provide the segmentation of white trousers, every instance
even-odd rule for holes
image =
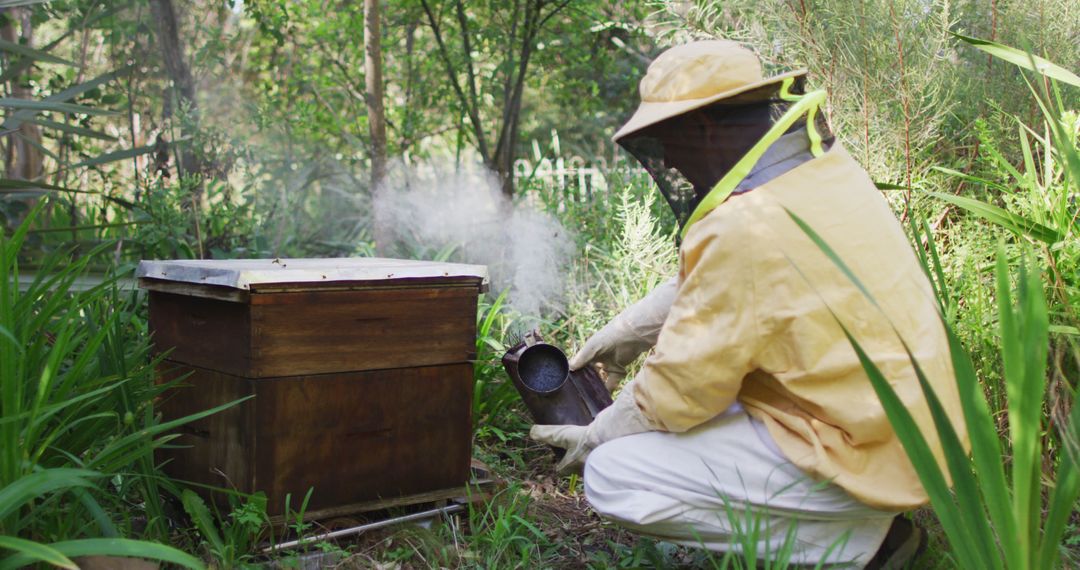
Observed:
[[[779,453],[764,427],[738,407],[686,433],[647,432],[615,439],[596,448],[588,457],[584,472],[585,495],[596,512],[640,533],[686,545],[749,554],[748,549],[755,549],[758,560],[779,558],[789,551],[791,564],[852,564],[861,568],[870,560],[883,540],[895,513],[878,510],[859,503],[835,484],[816,482]]]

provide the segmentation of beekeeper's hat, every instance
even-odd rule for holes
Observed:
[[[640,82],[641,103],[634,115],[613,137],[614,141],[648,126],[715,102],[793,77],[805,75],[807,71],[802,69],[764,79],[761,62],[754,53],[733,41],[723,40],[707,40],[692,42],[671,48],[662,53],[649,65],[646,75]]]

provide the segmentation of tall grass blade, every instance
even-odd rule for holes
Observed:
[[[1008,211],[996,206],[973,199],[946,193],[930,192],[929,195],[951,203],[1004,228],[1018,235],[1025,235],[1048,244],[1053,244],[1060,240],[1061,236],[1056,230]]]
[[[966,524],[971,531],[977,552],[985,557],[978,562],[982,568],[1002,568],[1002,561],[997,550],[997,541],[992,528],[987,519],[979,488],[966,449],[944,407],[930,384],[917,360],[906,343],[901,341],[915,371],[921,389],[931,413],[943,454],[951,475],[954,491]],[[1007,492],[1007,488],[997,490]]]
[[[838,319],[869,377],[890,421],[927,491],[953,547],[965,565],[982,568],[1001,568],[997,545],[1001,543],[1009,568],[1024,567],[1029,549],[1016,548],[1009,538],[996,541],[995,528],[1001,537],[1016,536],[1017,524],[1009,500],[1010,494],[1003,471],[1003,457],[992,418],[970,361],[955,335],[945,323],[964,414],[975,455],[979,477],[975,477],[963,446],[954,428],[913,355],[908,351],[931,411],[956,490],[958,503],[949,491],[940,468],[934,460],[923,436],[918,430],[910,414],[876,366]],[[872,296],[832,248],[790,210],[789,215],[844,274],[876,305]],[[991,521],[985,519],[983,508],[989,510]]]
[[[973,563],[984,559],[986,553],[980,553],[962,512],[954,500],[945,477],[926,440],[911,414],[877,366],[845,327],[840,323],[845,335],[853,348],[877,395],[896,434],[923,484],[946,533],[961,562],[968,561],[971,568],[985,568],[989,566]]]
[[[0,107],[4,107],[18,110],[22,110],[42,112],[57,112],[71,114],[104,115],[115,115],[119,112],[108,110],[104,110],[82,105],[44,100],[34,100],[5,97],[0,99]]]
[[[73,570],[78,570],[78,566],[62,553],[51,547],[30,540],[9,536],[0,536],[0,549],[12,550],[19,554],[28,558],[30,562],[43,562],[53,566]]]
[[[1008,191],[1007,187],[999,183],[980,177],[972,175],[949,168],[938,166],[932,166],[931,169],[961,180],[989,188],[1001,191]]]
[[[92,138],[109,142],[114,142],[118,140],[115,136],[75,125],[68,124],[39,117],[36,117],[25,121],[40,126],[57,130],[70,134]]]
[[[0,521],[30,501],[53,492],[72,488],[83,487],[89,488],[94,486],[90,479],[100,476],[97,472],[82,469],[62,468],[53,468],[28,474],[8,484],[0,490]]]
[[[160,544],[150,542],[116,538],[99,538],[64,541],[51,544],[51,548],[68,557],[93,556],[114,556],[142,558],[166,562],[194,570],[202,570],[206,567],[199,559],[174,548]],[[23,554],[16,554],[0,560],[0,570],[14,570],[33,561]]]
[[[0,40],[0,51],[16,54],[30,59],[69,66],[76,67],[75,63],[48,53],[28,46],[5,40]]]
[[[144,146],[105,153],[96,157],[70,165],[68,169],[76,169],[93,166],[98,166],[139,156],[155,152],[157,148],[154,144]]]
[[[1067,454],[1061,458],[1056,480],[1049,497],[1048,510],[1043,526],[1042,543],[1038,553],[1038,568],[1053,568],[1061,557],[1061,543],[1070,519],[1074,516],[1078,498],[1080,498],[1080,474],[1075,457]],[[1075,427],[1080,416],[1076,411],[1080,406],[1074,406],[1070,427]]]
[[[1021,264],[1018,287],[1020,305],[1014,310],[1008,271],[1003,251],[999,250],[997,269],[997,290],[1003,366],[1008,399],[1009,425],[1013,451],[1013,510],[1017,515],[1018,549],[1035,556],[1041,509],[1039,490],[1041,459],[1040,451],[1042,390],[1039,385],[1045,381],[1045,366],[1048,320],[1044,301],[1041,308],[1030,302],[1029,277],[1025,264]]]
[[[1005,462],[996,426],[970,357],[953,330],[946,326],[954,372],[957,381],[959,397],[972,448],[972,457],[978,477],[982,496],[998,537],[1011,537],[1016,535],[1016,519],[1011,507],[1012,492],[1008,485],[1004,468]],[[1008,568],[1019,568],[1023,560],[1016,549],[1010,548],[1010,542],[1002,542]]]
[[[117,75],[128,68],[106,73],[84,82],[73,86],[53,95],[46,97],[40,101],[47,103],[55,103],[68,101],[115,79]],[[3,123],[0,123],[0,129],[5,131],[18,129],[24,121],[31,119],[39,112],[35,110],[19,110],[4,119]],[[113,111],[108,114],[118,114]],[[6,71],[3,75],[7,75]]]
[[[1037,72],[1050,78],[1064,82],[1080,88],[1080,77],[1060,66],[1043,58],[1033,55],[1028,52],[991,41],[967,36],[953,32],[949,32],[955,37],[997,58],[1029,70]]]

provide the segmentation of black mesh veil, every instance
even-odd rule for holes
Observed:
[[[753,147],[793,103],[780,98],[780,84],[776,83],[708,105],[671,118],[622,137],[617,142],[637,159],[655,180],[681,228],[701,200],[726,173]],[[797,95],[804,93],[804,77],[798,77],[788,92]],[[805,127],[805,117],[801,117],[787,132],[793,132]],[[815,122],[823,136],[827,132],[823,119]]]

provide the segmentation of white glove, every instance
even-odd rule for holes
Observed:
[[[626,376],[626,367],[641,354],[654,346],[672,305],[677,291],[677,279],[673,278],[658,286],[644,298],[624,310],[590,338],[569,362],[570,370],[578,370],[589,364],[600,364],[606,388],[612,392]]]
[[[531,439],[556,447],[565,449],[566,453],[556,467],[559,472],[581,469],[589,453],[601,444],[623,436],[655,430],[636,404],[634,393],[635,385],[632,380],[622,390],[612,405],[602,410],[588,426],[562,425],[533,425],[529,435]]]

